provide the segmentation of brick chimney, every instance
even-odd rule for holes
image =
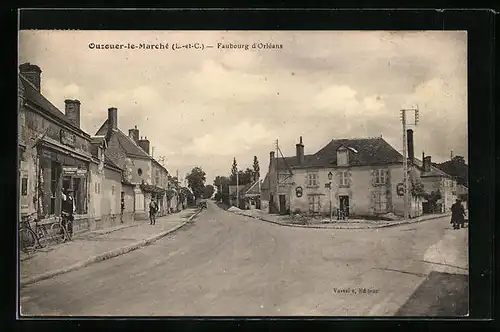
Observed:
[[[304,146],[302,140],[302,136],[300,136],[300,141],[297,145],[296,143],[296,152],[297,162],[299,165],[304,163]]]
[[[117,129],[117,108],[113,107],[112,107],[108,109],[108,127],[111,129]]]
[[[408,129],[407,132],[407,142],[408,156],[410,163],[414,164],[414,146],[413,135],[413,131],[412,129]]]
[[[146,138],[148,137],[143,137],[145,138],[141,138],[138,142],[138,144],[149,156],[150,152],[150,141]]]
[[[20,73],[28,80],[28,81],[34,85],[35,89],[39,92],[41,92],[41,73],[42,73],[41,69],[37,65],[33,65],[29,63],[24,63],[19,66]]]
[[[137,145],[139,141],[139,131],[137,127],[135,125],[133,129],[129,129],[129,137],[133,139]]]
[[[269,167],[272,168],[273,168],[274,163],[275,159],[275,153],[276,152],[272,151],[270,153],[270,160]]]
[[[79,100],[72,100],[68,99],[66,100],[65,101],[65,114],[70,122],[75,126],[75,127],[80,128],[80,104],[81,104]]]
[[[431,156],[425,156],[423,162],[424,172],[429,172],[431,169]]]

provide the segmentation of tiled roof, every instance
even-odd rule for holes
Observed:
[[[41,108],[49,113],[49,114],[65,123],[67,125],[82,133],[87,134],[77,127],[72,124],[63,112],[62,112],[48,100],[38,91],[32,85],[23,75],[19,74],[18,77],[19,78],[18,83],[22,84],[24,91],[24,95],[27,100],[35,104]]]
[[[270,184],[269,175],[267,172],[266,177],[265,175],[263,182],[262,180],[261,190],[268,190],[270,188]]]
[[[151,157],[138,145],[134,141],[134,140],[120,130],[112,130],[111,135],[115,135],[121,147],[126,154],[130,156],[142,158],[146,158],[151,159]],[[106,120],[97,132],[96,135],[106,135],[108,128],[108,120]]]
[[[114,167],[119,169],[123,169],[122,168],[112,161],[106,153],[105,151],[104,156],[104,161],[105,165],[110,165],[108,166]]]
[[[313,155],[305,155],[303,163],[299,165],[296,156],[283,158],[278,157],[278,169],[283,170],[289,168],[326,167],[335,166],[337,161],[337,151],[340,147],[344,147],[348,149],[350,166],[360,166],[377,165],[399,163],[403,161],[403,156],[380,136],[375,138],[343,139],[333,140]]]
[[[436,167],[435,165],[431,165],[431,170],[428,172],[424,172],[423,169],[423,162],[420,160],[416,158],[414,158],[414,165],[421,169],[421,176],[424,177],[439,176],[450,177],[450,175]]]

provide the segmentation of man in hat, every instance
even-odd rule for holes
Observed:
[[[156,219],[156,214],[158,210],[158,206],[155,200],[153,199],[151,199],[149,206],[149,211],[150,225],[155,225]]]
[[[465,211],[462,204],[461,203],[460,199],[456,199],[456,202],[452,205],[451,210],[452,213],[451,222],[453,225],[453,229],[460,229],[460,226],[464,227],[464,225]]]
[[[73,194],[73,190],[70,188],[64,188],[62,195],[62,215],[63,217],[62,222],[64,227],[66,227],[70,237],[72,236],[73,232],[73,225],[74,215],[76,208],[74,201]]]

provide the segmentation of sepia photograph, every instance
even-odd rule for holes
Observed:
[[[394,31],[156,30],[20,30],[18,36],[18,229],[19,313],[20,317],[115,316],[214,316],[467,317],[469,313],[469,264],[467,31]]]

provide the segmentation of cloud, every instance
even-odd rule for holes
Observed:
[[[335,31],[312,32],[267,31],[20,31],[19,61],[38,64],[42,70],[42,90],[46,97],[63,111],[65,98],[78,99],[82,102],[82,128],[93,135],[106,119],[108,107],[118,107],[118,125],[125,132],[137,124],[141,136],[147,136],[155,147],[155,155],[167,156],[168,165],[184,173],[194,166],[203,166],[209,182],[217,175],[228,173],[234,156],[243,167],[250,166],[254,155],[266,166],[275,140],[279,139],[283,153],[293,155],[298,137],[303,136],[306,153],[314,153],[333,138],[373,136],[381,135],[397,149],[402,150],[400,108],[419,105],[421,122],[415,128],[415,151],[425,150],[436,161],[449,158],[450,150],[467,157],[467,34],[459,31]],[[270,42],[283,44],[281,50],[220,50],[216,48],[203,50],[165,51],[128,50],[119,51],[91,50],[87,45],[91,43],[183,43],[202,42],[206,44]]]
[[[183,151],[184,154],[192,154],[202,157],[207,155],[216,156],[222,156],[226,157],[244,154],[251,150],[254,147],[268,144],[274,137],[270,129],[259,123],[254,123],[242,122],[233,127],[229,127],[224,130],[206,134],[201,137],[194,138],[191,145],[187,146]]]

